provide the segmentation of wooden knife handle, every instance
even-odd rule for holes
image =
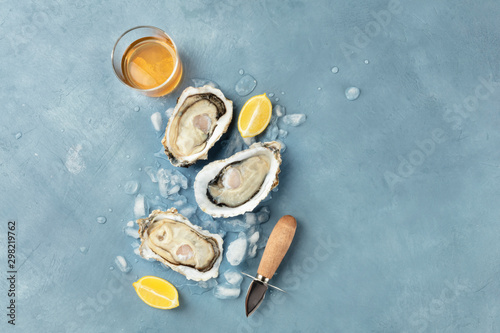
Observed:
[[[297,225],[295,218],[289,215],[284,215],[277,223],[272,231],[265,248],[264,253],[259,265],[257,273],[269,279],[271,279],[276,271],[289,248],[294,236]]]

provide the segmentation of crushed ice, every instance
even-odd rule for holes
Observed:
[[[240,96],[246,96],[252,92],[255,88],[257,84],[257,82],[254,77],[248,74],[247,74],[242,77],[238,81],[235,86],[235,90],[238,94]]]
[[[124,273],[129,273],[132,268],[123,256],[117,256],[115,259],[115,264],[120,271]]]
[[[306,118],[306,115],[304,114],[290,114],[283,117],[283,121],[286,125],[293,126],[298,126],[305,122]]]
[[[144,170],[150,181],[158,186],[159,195],[149,198],[142,193],[137,194],[141,187],[135,180],[127,182],[124,187],[125,194],[135,195],[133,214],[137,218],[147,216],[152,210],[157,209],[165,210],[171,207],[177,208],[180,213],[190,219],[193,224],[197,225],[210,232],[225,237],[228,232],[233,234],[225,243],[225,260],[221,266],[219,278],[186,285],[192,294],[202,294],[212,289],[215,297],[222,299],[230,299],[239,297],[243,278],[239,271],[236,267],[244,264],[246,260],[257,256],[257,252],[265,248],[269,235],[263,234],[260,224],[265,223],[270,219],[270,208],[265,206],[237,217],[215,219],[199,209],[191,193],[187,190],[194,177],[191,173],[186,176],[179,168],[162,167],[167,159],[163,148],[154,154],[157,159],[156,165],[139,168],[139,172]],[[286,146],[284,141],[289,134],[289,127],[285,129],[279,127],[283,125],[295,127],[301,125],[306,119],[305,114],[287,114],[284,106],[276,104],[273,109],[270,123],[264,132],[257,137],[244,140],[236,130],[232,131],[225,141],[221,141],[221,158],[226,158],[246,148],[256,141],[264,142],[274,140],[278,141],[282,146],[281,152],[285,152]],[[252,76],[240,72],[242,77],[235,87],[236,92],[241,96],[249,95],[255,88],[257,82]],[[129,221],[123,228],[123,232],[134,240],[131,244],[134,253],[140,257],[138,228],[134,221]],[[159,132],[163,129],[162,114],[155,113],[150,117],[154,129]],[[116,256],[115,265],[123,272],[127,272],[132,268],[123,256]],[[206,85],[218,87],[216,83],[203,79],[192,79],[194,86],[199,87]],[[168,108],[165,112],[166,119],[170,118],[174,108]],[[261,203],[271,200],[273,194],[269,194]],[[106,217],[99,217],[97,222],[102,223],[106,222]],[[268,97],[273,97],[275,93],[269,93]]]
[[[151,115],[151,121],[154,129],[158,132],[162,130],[162,117],[160,112],[156,112]]]
[[[247,249],[248,243],[247,238],[244,232],[240,232],[238,238],[230,243],[227,249],[226,253],[226,257],[228,261],[232,266],[239,266],[245,257]]]

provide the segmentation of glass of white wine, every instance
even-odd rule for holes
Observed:
[[[116,75],[122,83],[148,96],[157,97],[165,95],[174,90],[181,80],[182,76],[182,64],[176,47],[173,41],[163,30],[150,26],[138,26],[127,31],[121,35],[115,44],[111,56],[113,68]]]

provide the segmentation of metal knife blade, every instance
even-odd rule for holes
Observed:
[[[263,282],[257,280],[253,280],[250,285],[247,294],[245,303],[246,317],[250,316],[260,305],[264,299],[268,286]]]
[[[257,271],[257,276],[252,282],[249,287],[245,303],[245,308],[247,317],[253,313],[257,309],[264,299],[268,286],[268,281],[272,278],[285,255],[293,239],[297,224],[295,218],[289,215],[285,215],[279,220],[271,233],[263,255]]]

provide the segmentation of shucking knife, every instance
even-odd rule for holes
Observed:
[[[246,317],[250,316],[260,306],[265,296],[268,286],[284,291],[268,283],[276,271],[289,248],[295,233],[297,224],[295,218],[289,215],[284,215],[277,223],[273,229],[269,238],[259,265],[256,278],[244,273],[253,279],[248,290],[245,303]]]

